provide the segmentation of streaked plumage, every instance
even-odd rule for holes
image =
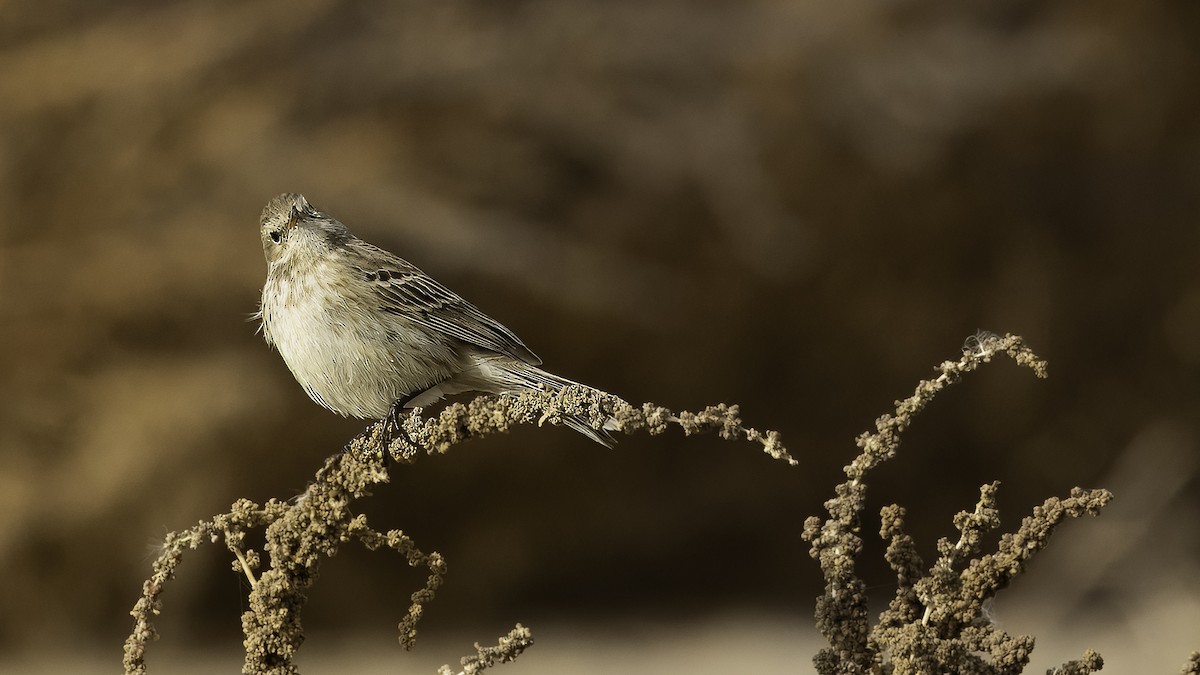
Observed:
[[[537,368],[542,361],[507,328],[406,261],[352,235],[342,223],[312,207],[301,195],[288,193],[272,199],[262,211],[260,234],[268,267],[260,309],[265,339],[278,349],[288,367],[314,401],[339,414],[363,418],[385,418],[398,400],[408,407],[426,406],[448,395],[469,391],[509,394],[545,386],[553,391],[575,383]],[[567,425],[607,446],[612,440],[580,419],[568,418]]]

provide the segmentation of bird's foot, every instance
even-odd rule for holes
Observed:
[[[383,425],[382,433],[389,455],[397,461],[407,463],[413,460],[422,446],[405,427],[404,422],[410,412],[405,406],[408,400],[402,399],[394,403],[386,416],[380,421]]]

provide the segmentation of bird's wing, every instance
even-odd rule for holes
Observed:
[[[510,356],[531,365],[540,365],[541,361],[528,347],[507,328],[408,262],[383,250],[363,242],[362,246],[371,249],[361,262],[361,272],[378,294],[383,311],[408,318],[445,334],[492,351]]]

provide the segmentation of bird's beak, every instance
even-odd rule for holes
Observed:
[[[302,195],[296,195],[296,202],[292,206],[289,213],[289,218],[283,229],[285,233],[289,232],[296,227],[300,216],[305,212],[309,210],[309,205]]]

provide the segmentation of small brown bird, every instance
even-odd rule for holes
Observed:
[[[472,391],[515,395],[524,390],[558,390],[576,383],[538,368],[542,361],[510,330],[403,259],[354,236],[342,223],[311,206],[302,195],[289,193],[274,197],[262,211],[260,236],[268,269],[259,310],[266,341],[276,347],[298,382],[315,402],[341,415],[367,419],[388,417],[398,407],[423,407],[449,395]],[[614,442],[606,431],[593,429],[583,417],[565,417],[565,424],[604,446]]]

